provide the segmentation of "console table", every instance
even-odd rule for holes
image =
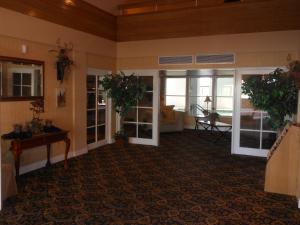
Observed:
[[[11,145],[10,150],[12,151],[14,158],[15,163],[16,177],[20,176],[19,175],[20,160],[20,156],[24,150],[40,146],[46,145],[47,147],[47,160],[46,167],[51,165],[50,158],[50,156],[51,144],[56,142],[63,141],[65,142],[66,146],[65,150],[64,165],[66,169],[67,167],[67,160],[68,154],[70,147],[70,140],[68,137],[68,131],[56,131],[58,132],[44,133],[32,136],[31,138],[25,139],[15,139],[11,141]]]

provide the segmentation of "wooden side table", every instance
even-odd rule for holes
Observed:
[[[50,158],[51,144],[56,142],[63,141],[65,142],[66,146],[65,150],[64,165],[66,169],[68,167],[67,160],[68,154],[70,147],[70,140],[68,137],[68,131],[60,131],[56,132],[46,133],[35,135],[31,138],[27,139],[20,140],[22,139],[16,139],[12,140],[10,150],[12,151],[14,158],[15,164],[16,176],[18,179],[19,175],[20,161],[20,157],[23,151],[24,150],[40,146],[46,145],[47,147],[47,160],[46,167],[51,165]]]

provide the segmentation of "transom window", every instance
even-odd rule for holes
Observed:
[[[210,111],[215,111],[223,116],[232,116],[233,108],[234,80],[232,70],[231,74],[225,71],[223,76],[222,71],[207,70],[199,71],[185,71],[185,74],[178,77],[170,76],[169,78],[166,71],[165,74],[166,74],[165,83],[165,105],[174,105],[175,110],[189,111],[193,105],[197,104],[201,106],[201,107]],[[205,75],[206,71],[208,71],[208,75]],[[196,112],[200,114],[203,112]],[[210,101],[204,101],[208,99]],[[203,75],[203,71],[205,72]]]

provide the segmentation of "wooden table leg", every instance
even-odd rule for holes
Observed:
[[[67,136],[64,140],[66,145],[65,153],[64,166],[66,170],[68,167],[67,158],[68,160],[68,153],[70,149],[70,140]]]
[[[51,144],[47,144],[47,160],[46,167],[50,167],[51,165],[50,158]]]

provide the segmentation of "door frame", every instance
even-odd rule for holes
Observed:
[[[233,126],[232,133],[232,143],[231,152],[232,154],[243,155],[255,156],[262,157],[267,157],[269,150],[261,149],[250,148],[240,147],[240,124],[241,102],[241,89],[242,75],[249,74],[269,74],[269,73],[274,71],[277,67],[247,67],[243,68],[236,68],[235,80],[234,107],[233,113],[232,128]]]
[[[97,141],[93,143],[89,144],[87,144],[87,149],[90,150],[94,149],[101,146],[108,144],[113,142],[112,137],[111,131],[112,117],[111,119],[112,112],[112,108],[111,99],[106,97],[107,101],[106,99],[107,104],[106,104],[105,123],[105,140]],[[104,76],[111,73],[111,71],[107,70],[92,68],[88,68],[86,75],[86,76],[91,75],[100,76]]]
[[[158,146],[159,144],[159,113],[160,109],[159,105],[160,101],[159,97],[160,95],[160,83],[159,70],[153,69],[148,69],[142,70],[138,69],[140,70],[121,70],[127,75],[134,74],[137,76],[152,76],[153,78],[153,96],[152,117],[152,139],[138,138],[129,138],[129,142],[134,144],[149,145]],[[116,131],[120,131],[120,117],[118,113],[116,113]]]

